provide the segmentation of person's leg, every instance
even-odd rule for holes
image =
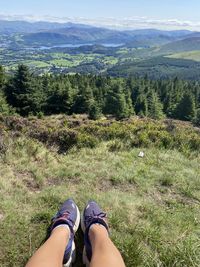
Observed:
[[[89,233],[89,237],[91,242],[92,248],[92,257],[91,262],[89,266],[92,267],[125,267],[125,266],[124,262],[120,253],[111,240],[108,235],[106,228],[99,225],[95,224],[90,227]]]
[[[60,267],[62,266],[64,253],[69,240],[70,233],[69,228],[65,227],[60,227],[55,229],[52,233],[50,237],[36,252],[29,261],[26,266],[27,267]]]
[[[96,202],[92,201],[89,201],[83,213],[82,222],[81,220],[82,229],[84,233],[84,243],[85,245],[83,257],[83,261],[87,266],[94,267],[125,267],[124,262],[120,253],[113,243],[109,237],[108,230],[108,226],[106,217],[106,213],[103,212]]]
[[[79,226],[80,220],[80,214],[78,208],[72,199],[68,199],[61,207],[60,209],[52,220],[51,229],[51,234],[49,238],[36,252],[26,265],[26,267],[60,267],[64,264],[65,267],[70,267],[72,263],[75,259],[75,252],[74,235],[77,230]]]

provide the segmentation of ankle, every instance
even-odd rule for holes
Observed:
[[[94,224],[90,227],[89,232],[89,239],[92,240],[92,239],[100,237],[101,238],[107,238],[109,237],[107,229],[102,225],[100,224]]]
[[[52,235],[60,235],[64,236],[68,239],[70,235],[70,231],[69,226],[65,224],[61,224],[54,228],[51,234]]]

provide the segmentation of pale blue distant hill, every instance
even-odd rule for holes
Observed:
[[[13,45],[28,46],[36,46],[62,44],[103,44],[107,43],[118,44],[125,44],[129,47],[137,48],[140,47],[147,47],[158,46],[182,39],[187,35],[194,33],[189,31],[184,30],[170,31],[165,31],[154,29],[141,29],[125,31],[119,30],[114,30],[106,28],[101,28],[88,25],[80,24],[69,23],[38,22],[16,21],[10,21],[0,20],[0,33],[5,34],[20,34],[20,38],[14,39]]]

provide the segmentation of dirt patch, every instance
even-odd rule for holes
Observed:
[[[186,205],[190,205],[199,204],[199,200],[194,198],[192,198],[185,196],[180,193],[176,192],[173,188],[168,188],[164,191],[160,191],[160,188],[157,188],[157,190],[153,190],[152,192],[148,192],[148,196],[154,199],[158,204],[168,206],[172,205],[174,203]]]
[[[1,222],[4,218],[4,216],[1,212],[0,214],[0,220]]]
[[[29,191],[34,192],[38,191],[40,188],[41,187],[34,178],[32,174],[33,173],[31,173],[27,171],[22,171],[18,172],[14,174],[17,179],[23,182],[23,183]]]
[[[96,185],[95,186],[95,190],[97,190],[103,192],[111,190],[113,187],[112,182],[109,180],[101,179],[99,180],[98,180]]]
[[[62,178],[58,177],[53,177],[55,178],[47,178],[46,182],[45,184],[49,186],[58,186],[64,184],[66,184],[70,186],[70,185],[75,184],[77,185],[80,184],[81,180],[79,177],[66,177]]]
[[[35,182],[35,180],[31,178],[32,179],[27,179],[23,180],[24,184],[25,184],[29,191],[33,191],[34,192],[39,190],[41,186]]]
[[[112,182],[114,181],[105,179],[102,179],[98,180],[96,185],[95,186],[95,190],[102,191],[100,192],[105,192],[115,189],[113,190],[118,190],[118,191],[130,193],[136,190],[137,189],[137,185],[136,184],[128,183],[114,183]]]

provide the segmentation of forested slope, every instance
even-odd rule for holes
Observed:
[[[135,114],[140,116],[158,119],[166,117],[183,120],[187,120],[199,124],[200,116],[200,86],[199,82],[189,82],[176,78],[172,80],[151,80],[147,77],[143,78],[113,78],[105,76],[81,75],[50,75],[36,76],[30,73],[29,69],[25,65],[20,65],[14,75],[5,76],[3,69],[1,69],[1,92],[2,112],[9,114],[17,113],[23,116],[34,115],[41,116],[55,114],[88,114],[90,118],[97,119],[104,115],[112,115],[118,119],[127,118]]]

